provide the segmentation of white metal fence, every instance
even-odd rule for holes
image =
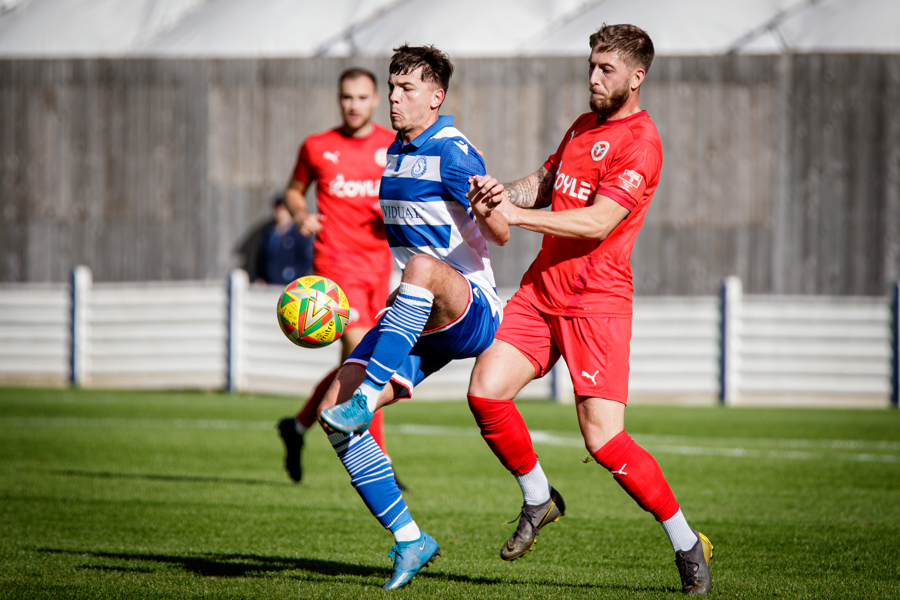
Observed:
[[[339,362],[338,344],[313,351],[291,344],[280,332],[274,313],[281,287],[250,285],[243,271],[235,271],[227,282],[92,283],[89,269],[80,266],[73,274],[71,284],[0,284],[0,384],[71,384],[100,388],[215,389],[306,396],[319,378]],[[899,284],[891,298],[744,296],[737,279],[726,280],[721,297],[635,298],[631,360],[630,397],[636,401],[679,401],[711,403],[719,399],[730,405],[820,405],[885,406],[897,401],[898,354],[897,349]],[[452,363],[417,387],[416,398],[463,399],[474,359]],[[559,365],[552,376],[531,383],[523,392],[522,397],[572,399],[571,383],[564,365]]]
[[[71,336],[70,294],[68,286],[51,284],[2,284],[0,288],[0,382],[10,384],[33,383],[59,385],[69,380],[71,368],[70,360]]]
[[[819,404],[838,403],[881,405],[896,392],[892,388],[893,372],[896,368],[896,300],[893,304],[885,298],[853,297],[742,296],[739,281],[732,279],[724,284],[724,302],[732,307],[731,315],[726,316],[725,345],[731,350],[724,354],[725,401],[730,404],[811,403]]]

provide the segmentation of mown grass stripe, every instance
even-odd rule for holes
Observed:
[[[654,452],[672,454],[717,456],[739,458],[761,458],[803,460],[823,460],[834,459],[864,462],[900,463],[900,443],[888,441],[746,438],[699,437],[693,436],[659,436],[644,434],[634,434],[634,438]],[[213,420],[205,419],[177,419],[54,417],[24,417],[0,416],[0,426],[14,427],[113,428],[148,429],[251,430],[274,430],[274,423],[266,421]],[[479,437],[478,428],[420,425],[416,424],[385,425],[385,431],[394,434]],[[576,434],[531,430],[533,443],[557,446],[584,448],[582,438]]]

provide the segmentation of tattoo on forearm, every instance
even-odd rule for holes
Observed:
[[[521,208],[542,208],[550,205],[550,198],[552,190],[552,178],[543,166],[538,172],[506,185],[505,190],[510,203]]]
[[[537,193],[533,174],[522,179],[509,184],[506,187],[507,196],[511,204],[523,208],[528,208],[533,205]]]
[[[550,206],[551,202],[553,187],[553,174],[542,167],[537,175],[540,181],[539,187],[535,204],[535,208],[544,208]]]

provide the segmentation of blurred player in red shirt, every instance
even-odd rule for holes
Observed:
[[[386,161],[386,150],[395,139],[395,133],[373,122],[372,117],[379,100],[374,73],[360,68],[351,68],[342,73],[339,80],[339,100],[343,122],[341,126],[308,137],[301,145],[292,177],[285,193],[285,202],[301,234],[308,237],[314,236],[313,273],[330,279],[339,285],[347,296],[351,307],[351,321],[340,340],[342,347],[341,364],[374,324],[377,313],[384,308],[389,292],[393,259],[387,242],[379,201],[380,180]],[[288,417],[279,421],[279,431],[286,448],[285,468],[294,482],[302,479],[300,456],[305,431],[316,422],[318,405],[336,375],[336,368],[322,379],[305,405],[295,417]],[[378,411],[369,430],[384,452],[382,412]],[[316,184],[317,212],[309,212],[305,194],[312,182]]]
[[[590,37],[590,112],[580,116],[570,128],[555,152],[535,174],[504,186],[489,176],[471,179],[469,197],[475,211],[485,217],[544,234],[542,249],[522,279],[521,287],[505,307],[504,318],[492,346],[477,359],[470,386],[469,405],[489,446],[521,485],[524,501],[517,529],[501,549],[501,558],[512,561],[531,549],[541,528],[565,514],[565,504],[560,494],[550,486],[533,449],[530,434],[512,399],[531,379],[544,376],[562,355],[570,372],[576,397],[576,410],[585,445],[596,462],[605,467],[632,498],[661,523],[673,547],[685,594],[706,594],[711,587],[709,564],[713,548],[706,537],[690,528],[656,460],[623,430],[627,399],[633,287],[630,260],[632,249],[661,174],[662,150],[657,128],[639,104],[639,90],[654,57],[653,43],[644,31],[632,25],[605,25]],[[552,211],[530,210],[550,206]]]

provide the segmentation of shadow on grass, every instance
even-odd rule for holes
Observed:
[[[282,487],[295,485],[284,481],[276,481],[256,479],[247,479],[178,475],[166,475],[100,472],[69,470],[57,470],[49,472],[58,475],[88,477],[107,479],[133,479],[157,481],[216,483],[225,483]]]
[[[249,577],[288,571],[302,571],[324,577],[378,577],[386,579],[390,576],[390,569],[321,559],[276,557],[247,554],[206,554],[191,556],[156,554],[97,552],[42,548],[38,548],[37,552],[90,557],[98,559],[140,561],[181,567],[186,572],[205,577]],[[659,586],[639,586],[528,580],[520,582],[497,578],[460,575],[436,571],[432,565],[431,571],[422,571],[415,577],[432,580],[481,585],[526,585],[561,589],[580,588],[584,589],[665,592],[674,592],[675,588]],[[97,565],[81,565],[81,569],[105,571],[154,572],[146,567],[134,567]],[[306,577],[293,577],[299,579],[310,580]]]
[[[152,569],[144,567],[124,567],[114,566],[92,565],[84,565],[84,566],[77,567],[82,570],[91,570],[103,572],[113,572],[136,573],[153,573]]]
[[[276,557],[240,554],[205,554],[189,556],[185,555],[99,552],[41,548],[37,552],[92,557],[98,559],[140,561],[181,567],[184,571],[202,576],[217,577],[243,577],[296,570],[300,570],[330,576],[349,576],[364,577],[389,574],[387,568],[377,568],[318,559]],[[82,568],[108,568],[101,565],[89,565]]]

